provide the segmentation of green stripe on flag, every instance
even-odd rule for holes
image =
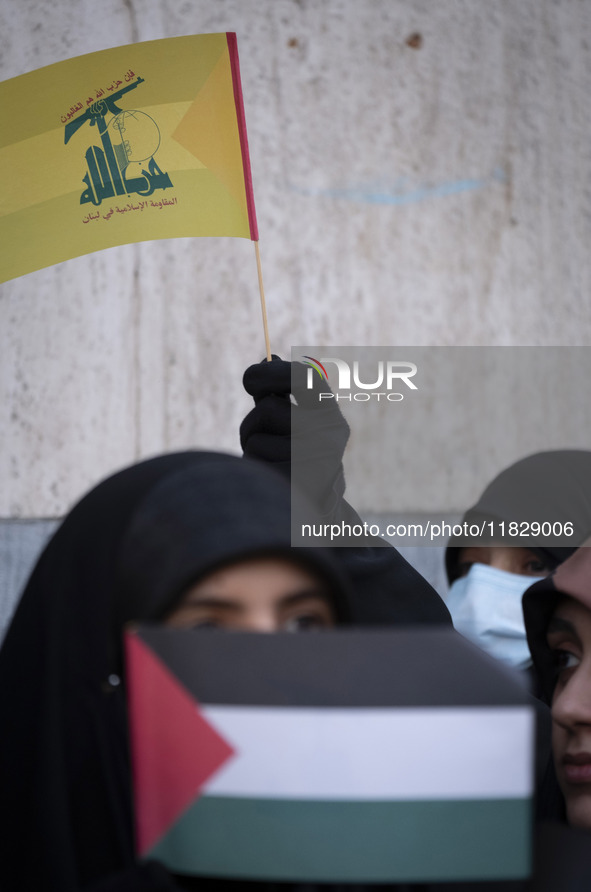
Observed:
[[[519,879],[530,874],[530,802],[522,799],[355,802],[261,799],[204,796],[197,800],[164,838],[149,852],[176,872],[233,878],[284,881],[366,882]]]

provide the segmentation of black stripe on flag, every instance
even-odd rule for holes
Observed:
[[[142,625],[137,628],[138,635],[161,659],[199,702],[223,705],[267,706],[420,707],[505,706],[529,703],[529,697],[517,676],[450,629],[414,628],[315,631],[304,633],[259,634],[210,630],[182,630]]]

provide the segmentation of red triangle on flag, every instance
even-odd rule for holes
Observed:
[[[152,650],[132,631],[126,634],[126,655],[129,716],[134,788],[137,851],[142,856],[151,849],[197,797],[203,785],[235,752],[203,716],[195,699]]]

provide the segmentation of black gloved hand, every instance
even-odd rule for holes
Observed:
[[[297,485],[318,507],[323,515],[331,513],[345,491],[342,459],[349,435],[349,427],[334,398],[319,400],[319,393],[328,392],[328,384],[315,372],[312,378],[312,389],[307,388],[308,367],[301,363],[291,363],[274,356],[271,362],[264,361],[248,368],[243,377],[244,388],[254,397],[255,407],[243,421],[240,430],[241,444],[245,455],[271,463],[288,477],[292,473]],[[291,402],[290,393],[294,397],[295,405]]]
[[[241,423],[240,430],[240,442],[245,455],[271,464],[289,478],[291,469],[291,364],[274,355],[271,362],[264,360],[260,363],[250,366],[244,373],[243,384],[247,392],[253,396],[256,405]]]

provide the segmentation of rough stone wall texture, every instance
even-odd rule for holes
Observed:
[[[8,78],[65,58],[131,42],[192,33],[235,30],[238,36],[272,348],[287,357],[292,343],[455,345],[590,345],[589,299],[591,212],[589,96],[591,92],[591,4],[577,0],[230,0],[74,0],[4,0],[0,5],[0,78]],[[142,456],[194,446],[239,451],[238,425],[250,404],[240,385],[243,368],[264,356],[254,252],[247,240],[197,239],[130,245],[70,261],[0,285],[0,518],[57,518],[95,481]]]

